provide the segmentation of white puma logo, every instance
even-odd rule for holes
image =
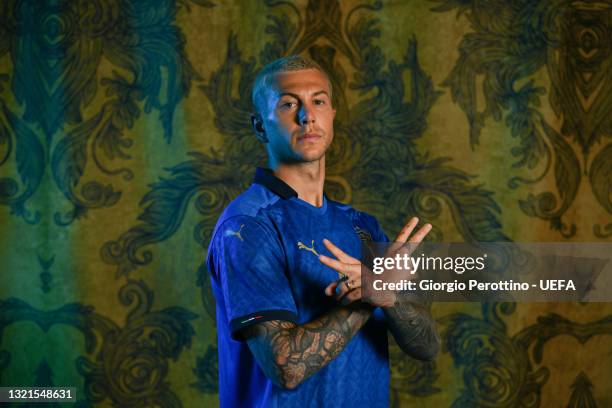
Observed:
[[[312,240],[311,243],[311,247],[306,246],[306,245],[301,242],[299,242],[297,243],[298,249],[303,249],[309,252],[312,252],[315,256],[319,257],[319,256],[318,252],[314,249],[314,240]]]
[[[242,228],[246,225],[242,224],[241,224],[240,228],[238,231],[234,231],[230,229],[226,230],[223,234],[227,237],[231,236],[235,236],[239,238],[240,240],[244,242],[244,240],[241,234]]]

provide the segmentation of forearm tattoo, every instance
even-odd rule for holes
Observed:
[[[413,298],[408,294],[400,291],[393,307],[382,308],[386,315],[389,328],[398,344],[403,351],[415,358],[422,360],[432,360],[438,354],[440,347],[440,338],[436,329],[436,324],[427,307],[420,304],[415,303]]]
[[[249,347],[264,373],[276,384],[285,388],[292,389],[325,366],[338,355],[369,318],[372,312],[372,308],[362,304],[355,304],[337,308],[329,313],[301,326],[290,322],[277,320],[260,323],[244,329],[244,333],[247,339]]]

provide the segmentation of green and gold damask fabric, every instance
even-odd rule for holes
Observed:
[[[224,206],[250,184],[255,166],[265,164],[265,151],[251,133],[249,122],[251,84],[259,67],[280,56],[300,53],[316,60],[331,74],[336,110],[336,135],[329,162],[326,189],[332,197],[374,214],[392,236],[412,214],[434,225],[433,241],[608,242],[612,236],[612,114],[611,1],[527,0],[298,1],[144,0],[3,0],[0,4],[0,380],[1,386],[77,386],[77,406],[213,406],[217,404],[217,358],[213,301],[204,261],[212,227]],[[393,345],[391,398],[395,407],[612,407],[612,305],[587,303],[510,304],[434,304],[445,348],[436,362],[424,363],[406,357]]]

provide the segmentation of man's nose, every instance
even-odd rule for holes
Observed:
[[[300,125],[304,125],[315,122],[315,116],[313,111],[310,106],[306,105],[308,104],[303,104],[298,112],[299,120]]]

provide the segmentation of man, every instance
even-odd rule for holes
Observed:
[[[256,110],[252,122],[256,136],[266,146],[271,170],[257,169],[253,185],[230,204],[221,216],[213,233],[207,260],[217,304],[220,402],[222,406],[327,406],[376,407],[389,405],[389,371],[387,333],[388,327],[402,349],[413,357],[426,360],[434,358],[439,348],[439,341],[434,322],[426,308],[398,296],[386,304],[370,304],[361,299],[360,238],[384,243],[387,239],[377,222],[372,216],[331,200],[324,195],[325,154],[333,139],[332,89],[328,76],[319,65],[297,55],[275,61],[263,68],[256,79],[252,96]],[[401,231],[396,240],[405,244],[419,221],[414,217]],[[409,239],[414,243],[420,242],[432,227],[427,223]]]

